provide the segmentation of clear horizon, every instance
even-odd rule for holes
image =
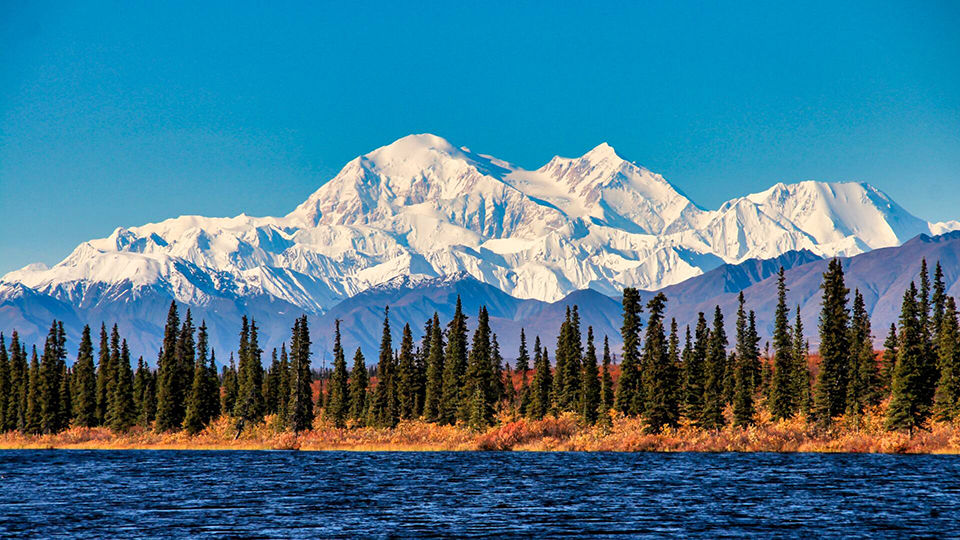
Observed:
[[[498,5],[481,8],[435,4],[421,10],[371,2],[362,7],[298,5],[282,10],[228,4],[144,6],[52,2],[0,6],[0,275],[33,262],[56,263],[83,241],[108,235],[116,226],[133,226],[181,215],[284,215],[354,158],[411,133],[431,132],[472,149],[536,169],[556,154],[573,158],[606,141],[623,157],[661,174],[699,205],[710,209],[733,197],[800,180],[869,182],[923,220],[959,219],[960,118],[960,7],[950,2],[787,6],[742,5],[724,8],[687,4],[617,7]]]

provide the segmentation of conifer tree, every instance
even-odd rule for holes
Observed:
[[[102,322],[100,333],[98,357],[96,381],[96,395],[97,403],[96,416],[97,424],[101,425],[105,423],[110,387],[115,379],[115,371],[110,363],[110,353],[108,335],[104,324]]]
[[[714,316],[713,328],[709,335],[705,365],[705,381],[703,398],[704,400],[702,412],[698,422],[700,426],[709,429],[716,429],[722,427],[726,422],[723,414],[725,403],[723,387],[727,361],[726,349],[728,342],[724,328],[723,317],[720,307],[716,305]]]
[[[222,367],[221,383],[223,390],[221,396],[221,410],[223,414],[233,416],[238,396],[238,377],[233,353],[231,352],[228,365]]]
[[[263,420],[263,398],[262,394],[263,374],[261,355],[262,351],[259,346],[256,322],[252,320],[249,324],[245,315],[241,322],[241,330],[240,345],[238,351],[239,358],[238,381],[238,401],[233,414],[249,423],[257,423]]]
[[[601,384],[599,376],[593,330],[592,326],[588,326],[587,333],[587,346],[583,362],[581,382],[582,381],[580,414],[585,423],[593,425],[597,421],[601,408]]]
[[[439,424],[455,424],[462,402],[463,380],[466,371],[467,361],[467,332],[466,323],[467,317],[463,314],[461,301],[458,295],[454,316],[448,326],[447,337],[447,347],[445,352],[441,403],[439,409]]]
[[[280,364],[277,349],[273,348],[271,352],[271,360],[269,368],[265,371],[263,385],[264,407],[265,414],[277,414],[279,407],[279,390]]]
[[[947,297],[946,292],[946,286],[944,282],[944,276],[940,261],[937,261],[935,268],[931,300],[932,309],[931,322],[931,335],[936,338],[942,327],[942,323],[946,308]],[[939,345],[935,339],[935,347]]]
[[[73,416],[75,424],[82,427],[93,427],[97,425],[97,400],[96,393],[97,385],[90,326],[85,324],[82,334],[76,361],[73,368]]]
[[[800,397],[801,411],[806,415],[810,415],[813,407],[812,386],[812,378],[810,369],[808,365],[809,351],[809,344],[804,335],[800,306],[797,304],[795,322],[793,326],[794,352],[793,351],[794,361],[797,366],[796,383]]]
[[[918,293],[915,283],[911,283],[904,295],[900,316],[900,335],[897,359],[892,386],[891,398],[887,411],[885,426],[891,430],[908,430],[912,433],[915,428],[921,426],[930,411],[922,397],[924,355],[926,354],[921,312],[923,308],[917,297]]]
[[[833,418],[843,414],[846,406],[847,390],[849,382],[849,356],[850,352],[847,303],[847,295],[850,291],[845,287],[842,265],[838,259],[834,259],[829,262],[828,270],[823,275],[821,309],[819,321],[821,364],[814,395],[814,416],[820,423],[829,423]]]
[[[706,362],[710,333],[704,313],[699,311],[698,319],[694,335],[695,339],[688,355],[684,362],[683,410],[685,415],[688,419],[699,421],[703,413],[704,399],[704,390],[707,376],[706,369]]]
[[[28,386],[28,375],[29,369],[27,364],[25,350],[21,348],[18,332],[14,330],[11,335],[9,350],[9,379],[10,389],[7,399],[5,410],[5,417],[3,421],[3,431],[23,430],[26,411],[26,398]]]
[[[314,418],[314,408],[311,385],[312,381],[310,341],[307,317],[303,315],[294,326],[291,344],[291,395],[289,404],[290,428],[295,432],[303,431],[311,428]]]
[[[641,356],[640,351],[640,330],[641,326],[640,315],[642,311],[639,292],[636,288],[625,288],[622,300],[623,316],[623,324],[621,330],[623,345],[619,382],[615,395],[614,407],[618,411],[630,416],[640,415],[643,411],[645,399],[643,392],[642,375],[640,371]]]
[[[934,342],[934,337],[937,331],[933,327],[931,315],[930,284],[926,260],[922,258],[920,276],[920,290],[918,294],[919,321],[923,345],[923,352],[920,362],[920,386],[918,390],[919,398],[926,408],[932,407],[935,391],[935,387],[939,378],[938,360]]]
[[[645,336],[642,363],[646,368],[643,374],[646,402],[644,409],[644,415],[647,422],[647,429],[652,432],[660,432],[664,426],[677,426],[679,414],[677,399],[678,395],[677,387],[678,383],[675,368],[669,353],[669,347],[663,324],[664,315],[667,299],[663,293],[658,293],[647,303],[648,317]]]
[[[377,384],[374,388],[372,393],[367,424],[378,427],[392,427],[396,425],[399,419],[396,392],[396,369],[393,352],[389,321],[389,306],[384,310],[384,318],[377,370]]]
[[[54,320],[49,332],[45,343],[40,365],[40,391],[41,429],[42,433],[57,433],[66,427],[65,421],[67,417],[61,409],[61,378],[64,371],[65,359],[63,331],[63,325]]]
[[[521,328],[520,341],[516,366],[516,372],[519,376],[520,382],[520,386],[518,392],[518,411],[520,415],[525,415],[530,400],[529,391],[528,373],[530,369],[530,359],[526,341],[525,332],[524,328]]]
[[[427,358],[425,398],[423,415],[428,422],[435,422],[440,419],[443,394],[444,362],[444,347],[443,336],[438,314],[435,312],[430,326],[430,342],[429,353]]]
[[[872,333],[869,316],[866,310],[864,298],[859,290],[855,290],[853,308],[851,319],[849,344],[850,348],[850,363],[846,413],[854,417],[859,423],[859,417],[867,407],[880,401],[880,382],[873,347]]]
[[[183,332],[180,326],[178,311],[175,302],[171,302],[165,326],[162,351],[163,355],[158,361],[157,376],[158,380],[157,389],[157,409],[155,425],[155,431],[161,432],[179,429],[183,422],[185,393],[186,389],[181,387],[183,383],[180,361],[178,357],[179,352],[180,338]]]
[[[612,360],[609,345],[608,337],[604,336],[604,346],[602,364],[601,387],[601,417],[608,418],[608,412],[612,409],[614,402],[614,386],[611,371],[611,366]]]
[[[465,407],[461,407],[461,420],[472,422],[479,419],[480,424],[474,423],[472,427],[479,428],[491,425],[494,413],[495,397],[493,387],[494,374],[492,369],[491,356],[489,318],[485,307],[481,307],[478,314],[478,321],[473,337],[472,346],[469,353],[467,369],[464,378],[464,395],[471,396],[471,400],[465,403]],[[476,404],[479,398],[480,404]],[[478,413],[477,407],[481,408]]]
[[[345,357],[341,342],[340,322],[338,318],[335,322],[334,351],[333,349],[334,363],[329,385],[329,395],[324,413],[327,419],[337,427],[345,427],[349,409],[348,382],[348,375]]]
[[[289,424],[289,404],[291,392],[290,381],[290,365],[285,343],[281,343],[281,350],[279,359],[279,363],[277,399],[277,425],[285,429]]]
[[[36,346],[33,346],[29,368],[27,390],[25,402],[25,416],[22,431],[28,434],[40,434],[42,429],[42,410],[41,399],[42,385],[40,364],[37,353]]]
[[[891,323],[888,335],[884,343],[884,351],[881,362],[880,375],[883,387],[886,391],[890,391],[897,356],[898,340],[898,335],[895,323]]]
[[[133,393],[134,391],[134,401],[137,413],[137,425],[145,428],[149,427],[151,420],[148,397],[149,387],[151,383],[151,375],[148,366],[141,356],[138,361],[138,366],[134,374]]]
[[[203,430],[210,422],[216,418],[219,407],[219,384],[216,378],[216,366],[211,367],[207,357],[208,335],[205,320],[201,324],[198,330],[196,346],[196,357],[192,385],[186,408],[184,423],[184,429],[191,434],[195,434]]]
[[[507,411],[514,411],[517,404],[518,395],[516,386],[514,384],[514,372],[509,362],[507,362],[504,369],[502,378],[504,391],[503,392],[503,399],[504,405]]]
[[[553,381],[551,397],[552,409],[559,412],[566,409],[564,398],[566,394],[566,378],[568,372],[566,366],[567,354],[567,346],[570,340],[569,338],[571,319],[571,311],[569,306],[567,306],[564,320],[561,324],[558,334],[555,352],[555,356],[553,374]]]
[[[5,424],[5,420],[7,416],[7,409],[10,398],[12,392],[10,380],[10,365],[7,353],[4,335],[0,331],[0,433],[7,431]]]
[[[955,419],[960,411],[960,326],[957,319],[957,306],[953,297],[946,297],[944,313],[939,316],[941,326],[938,335],[938,348],[940,371],[940,377],[935,395],[934,410],[936,418],[941,421],[951,421]],[[940,267],[938,262],[937,269],[939,274]]]
[[[62,430],[69,428],[72,417],[72,386],[71,382],[73,374],[71,370],[64,364],[61,365],[61,370],[59,394],[60,401],[58,419],[58,429]]]
[[[775,315],[773,340],[774,354],[774,363],[770,393],[770,411],[774,420],[788,419],[801,409],[800,387],[796,384],[799,368],[799,359],[795,358],[790,326],[788,321],[789,311],[786,302],[786,296],[787,288],[785,283],[784,268],[781,267],[778,276],[778,299]]]
[[[531,418],[536,419],[540,419],[547,415],[551,408],[550,398],[552,389],[552,375],[548,356],[546,351],[541,349],[539,336],[535,339],[534,354],[534,374],[530,389],[531,396],[527,414]]]
[[[124,432],[136,423],[136,412],[133,400],[133,375],[131,369],[131,361],[127,343],[125,339],[121,342],[119,358],[117,364],[116,379],[113,392],[109,400],[109,407],[107,413],[108,427],[115,432]]]
[[[734,425],[741,426],[752,425],[755,412],[754,395],[757,377],[759,353],[759,338],[756,333],[754,312],[750,310],[749,317],[745,316],[744,309],[744,297],[742,291],[739,296],[739,305],[736,325],[737,337],[736,349],[735,386],[735,393],[733,403]]]
[[[349,417],[358,423],[364,420],[367,407],[367,398],[368,376],[364,357],[360,348],[358,347],[355,352],[352,370],[351,369],[349,384]]]
[[[561,346],[563,351],[563,360],[562,364],[563,374],[562,378],[563,384],[560,389],[559,402],[559,409],[568,411],[577,410],[581,402],[579,393],[582,387],[581,377],[583,352],[582,348],[579,313],[578,306],[574,305],[572,311],[568,310],[568,317],[566,332],[562,334],[562,344],[558,346],[558,357],[559,361]],[[558,361],[557,370],[561,368],[561,363]]]
[[[492,376],[491,383],[492,395],[491,397],[494,407],[505,399],[506,391],[504,376],[503,360],[497,335],[491,332],[490,343],[490,354],[491,372]]]
[[[418,402],[419,392],[414,354],[412,331],[409,324],[405,324],[402,334],[395,379],[398,407],[398,416],[402,419],[412,419],[420,406]]]

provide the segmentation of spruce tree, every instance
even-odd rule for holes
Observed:
[[[119,358],[117,363],[116,380],[113,392],[109,400],[109,407],[107,413],[108,427],[115,432],[124,432],[136,423],[137,416],[133,398],[133,376],[131,368],[131,361],[127,343],[125,339],[121,342]]]
[[[819,321],[821,364],[814,395],[814,416],[820,423],[828,423],[834,418],[844,413],[847,399],[847,389],[849,382],[849,358],[850,352],[847,298],[849,291],[845,286],[842,264],[837,258],[829,262],[828,270],[823,275],[821,309]]]
[[[468,363],[463,383],[465,396],[471,396],[471,400],[465,403],[461,410],[460,419],[469,422],[474,422],[470,427],[479,428],[486,427],[492,423],[494,413],[495,399],[493,387],[494,374],[492,369],[491,356],[489,317],[485,307],[481,307],[478,314],[478,320],[468,358]],[[482,409],[478,413],[477,406]]]
[[[275,414],[278,412],[279,395],[278,391],[279,383],[279,361],[277,349],[273,348],[271,354],[271,360],[269,368],[265,371],[263,385],[264,413],[268,415]]]
[[[64,363],[61,367],[61,372],[59,393],[60,401],[58,422],[60,431],[68,428],[72,419],[72,402],[73,398],[72,381],[72,372]]]
[[[759,338],[756,333],[754,312],[750,310],[749,317],[744,314],[744,297],[742,291],[739,296],[739,305],[736,325],[737,337],[736,349],[735,386],[735,393],[733,401],[734,425],[741,426],[752,425],[755,412],[754,395],[756,387],[759,357]]]
[[[281,348],[279,364],[280,364],[278,379],[278,384],[277,423],[284,428],[289,425],[289,406],[291,391],[290,383],[291,379],[290,372],[290,365],[285,343],[281,343]]]
[[[898,340],[898,335],[895,323],[891,323],[888,335],[884,343],[884,350],[881,361],[880,373],[881,383],[885,391],[889,392],[891,385],[897,356]]]
[[[295,432],[311,429],[314,418],[314,408],[311,383],[312,383],[310,352],[310,341],[307,317],[303,315],[294,326],[291,344],[291,394],[289,406],[289,426]]]
[[[495,408],[501,402],[505,399],[506,393],[506,385],[504,378],[503,358],[500,349],[498,338],[496,333],[491,333],[490,344],[490,358],[492,378],[491,383],[491,398]],[[512,386],[512,378],[510,383]]]
[[[706,362],[710,333],[704,313],[699,311],[694,341],[684,362],[683,411],[687,418],[698,422],[703,413],[704,401],[704,391],[707,376],[706,367]]]
[[[430,326],[430,340],[429,353],[427,358],[425,398],[423,416],[429,422],[437,422],[440,418],[443,393],[444,361],[444,346],[442,330],[437,312],[435,312]]]
[[[47,336],[40,364],[40,390],[41,432],[46,433],[57,433],[66,427],[64,411],[61,410],[61,379],[65,362],[65,352],[63,352],[62,326],[55,319]]]
[[[727,361],[726,349],[728,342],[724,328],[723,317],[720,307],[716,305],[715,309],[713,327],[708,339],[705,366],[704,404],[698,424],[707,429],[716,429],[721,427],[725,424],[724,411],[725,403],[723,387]]]
[[[798,389],[797,393],[800,397],[801,410],[804,414],[809,416],[813,408],[812,385],[812,375],[808,364],[809,352],[809,344],[804,335],[800,306],[796,306],[796,316],[793,328],[794,350],[793,354],[797,369],[795,383]]]
[[[93,427],[97,425],[97,399],[96,392],[97,388],[96,373],[94,361],[90,327],[86,324],[83,330],[76,360],[73,370],[74,382],[73,415],[75,424],[82,427]]]
[[[10,380],[10,365],[7,353],[4,335],[0,331],[0,433],[7,431],[5,424],[5,420],[7,416],[7,409],[10,398],[12,392]]]
[[[571,311],[569,306],[567,306],[564,320],[561,324],[558,334],[554,358],[553,381],[551,400],[553,410],[560,411],[567,409],[564,399],[566,393],[566,380],[568,372],[566,365],[568,354],[568,345],[570,341],[569,337],[571,321]]]
[[[389,306],[384,309],[384,317],[379,355],[377,367],[377,384],[373,389],[367,423],[372,426],[381,427],[392,427],[396,425],[399,419],[396,395],[396,374],[389,320]]]
[[[934,409],[936,418],[941,421],[951,421],[955,419],[960,411],[960,326],[957,319],[957,306],[953,297],[946,297],[944,313],[939,316],[941,326],[938,335],[938,344],[937,348],[939,356],[940,376],[935,396]],[[940,267],[938,262],[937,271]]]
[[[205,320],[201,324],[198,330],[196,348],[196,356],[193,379],[186,409],[183,428],[190,434],[195,434],[201,431],[215,418],[214,413],[219,407],[219,385],[216,379],[216,368],[210,365],[207,358],[208,336]]]
[[[248,322],[245,316],[241,320],[241,329],[240,344],[238,350],[239,361],[238,372],[238,399],[234,415],[250,423],[257,423],[263,420],[263,398],[262,394],[263,374],[261,355],[262,351],[259,346],[258,339],[258,333],[255,321]]]
[[[454,316],[448,326],[442,386],[442,396],[439,411],[439,424],[452,424],[456,422],[458,412],[463,401],[463,379],[466,371],[467,361],[467,330],[466,323],[467,317],[463,314],[461,301],[458,294]]]
[[[25,416],[25,409],[28,380],[28,369],[25,352],[21,348],[18,332],[14,330],[11,335],[9,350],[9,383],[10,389],[6,400],[5,415],[2,426],[4,431],[22,430]]]
[[[897,359],[892,386],[891,398],[887,411],[885,426],[891,430],[908,430],[912,433],[915,428],[921,426],[929,413],[929,409],[922,396],[924,381],[923,367],[926,348],[924,341],[923,318],[921,314],[924,305],[917,299],[918,291],[913,282],[905,292],[900,315],[900,335]]]
[[[938,260],[935,267],[931,301],[932,310],[931,321],[931,334],[935,337],[938,335],[942,327],[943,318],[945,314],[947,298],[946,291],[946,286],[944,282],[944,276],[940,261]],[[935,338],[935,346],[940,345]]]
[[[663,323],[667,297],[662,293],[658,293],[647,304],[648,315],[642,362],[646,368],[643,374],[646,402],[644,413],[648,430],[655,433],[661,431],[664,426],[677,426],[679,414],[677,398],[679,394],[677,373],[671,357]]]
[[[857,288],[854,292],[854,301],[851,319],[849,344],[850,350],[850,361],[846,413],[858,420],[866,408],[880,401],[880,382],[873,347],[872,331],[869,316],[866,310],[863,296]]]
[[[619,382],[615,395],[614,408],[630,417],[641,414],[644,408],[644,401],[642,377],[640,370],[641,357],[640,348],[640,333],[641,325],[640,314],[642,310],[639,292],[636,288],[625,288],[622,299],[623,323],[621,330],[623,345]]]
[[[25,416],[22,431],[28,434],[40,434],[42,429],[42,407],[41,403],[42,383],[40,364],[37,353],[36,346],[33,345],[31,359],[29,366],[27,389],[25,403]]]
[[[601,388],[601,408],[600,410],[602,417],[608,417],[608,412],[612,409],[614,402],[614,386],[611,371],[611,367],[612,360],[609,345],[608,337],[605,335],[602,363]]]
[[[367,406],[367,398],[368,376],[364,357],[360,348],[358,347],[355,353],[349,383],[349,408],[348,412],[349,418],[357,422],[364,422]]]
[[[773,340],[774,354],[774,362],[770,393],[770,411],[774,420],[781,420],[790,418],[801,409],[799,387],[796,383],[799,369],[799,359],[795,358],[790,326],[788,321],[789,315],[789,310],[786,303],[786,296],[787,288],[785,282],[784,268],[781,267],[778,276],[778,300],[775,313]]]
[[[593,330],[592,326],[588,326],[586,351],[583,362],[581,382],[582,386],[580,394],[581,398],[580,413],[585,423],[593,425],[597,421],[601,408],[601,384],[599,376]]]
[[[410,419],[415,417],[416,412],[420,406],[418,402],[419,392],[414,354],[412,331],[409,324],[405,324],[402,334],[395,379],[398,407],[398,416],[402,419]]]
[[[146,395],[150,381],[150,373],[145,361],[140,357],[138,361],[138,365],[134,375],[133,391],[134,395],[134,401],[137,413],[137,425],[145,428],[149,427],[150,417],[147,407]]]
[[[551,408],[550,398],[552,389],[552,377],[550,365],[546,350],[542,351],[539,336],[535,339],[534,354],[534,373],[532,382],[530,388],[530,401],[527,412],[527,416],[534,419],[540,419],[547,415]]]
[[[562,363],[563,374],[562,378],[563,382],[559,397],[559,409],[568,411],[577,410],[581,402],[579,393],[582,387],[581,376],[583,351],[581,338],[580,321],[578,306],[574,305],[572,311],[568,311],[567,331],[562,335],[563,342],[558,348],[558,353],[562,348],[564,352],[564,359]],[[559,361],[556,369],[560,370],[561,366]]]
[[[222,367],[221,383],[223,390],[221,394],[221,410],[223,414],[233,416],[238,396],[238,377],[233,353],[231,352],[228,365]]]
[[[344,427],[347,419],[349,406],[348,385],[348,375],[345,357],[341,342],[340,322],[338,318],[335,322],[335,334],[333,355],[334,363],[329,385],[329,395],[324,413],[327,419],[337,427]]]
[[[108,397],[111,390],[110,388],[115,379],[115,371],[110,363],[110,353],[108,335],[104,324],[102,322],[100,333],[98,357],[96,380],[96,401],[97,405],[96,412],[96,420],[98,425],[104,424],[108,405]]]
[[[157,409],[155,427],[156,432],[172,431],[180,428],[183,419],[185,391],[181,387],[182,381],[178,351],[181,332],[178,310],[175,302],[171,302],[165,326],[161,358],[158,360],[157,377]]]
[[[516,372],[519,376],[520,382],[518,393],[518,411],[520,415],[525,415],[530,400],[529,391],[528,373],[530,369],[530,358],[527,346],[524,328],[521,328],[520,341],[516,366]]]

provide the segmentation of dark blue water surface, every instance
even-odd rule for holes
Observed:
[[[472,453],[183,452],[167,451],[0,451],[0,534],[5,536],[190,537],[216,536],[303,537],[436,536],[687,535],[714,536],[960,536],[960,457],[932,456],[757,454]]]

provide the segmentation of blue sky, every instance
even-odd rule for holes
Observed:
[[[960,215],[960,2],[791,3],[709,2],[589,3],[501,2],[282,3],[282,10],[260,2],[57,3],[7,1],[0,3],[0,274],[36,260],[54,264],[83,240],[108,235],[117,225],[132,226],[182,214],[225,215],[275,215],[287,213],[353,157],[410,133],[433,132],[461,145],[530,167],[538,167],[555,154],[575,157],[606,140],[623,156],[663,174],[704,208],[781,181],[815,180],[872,182],[918,216],[936,221]]]

